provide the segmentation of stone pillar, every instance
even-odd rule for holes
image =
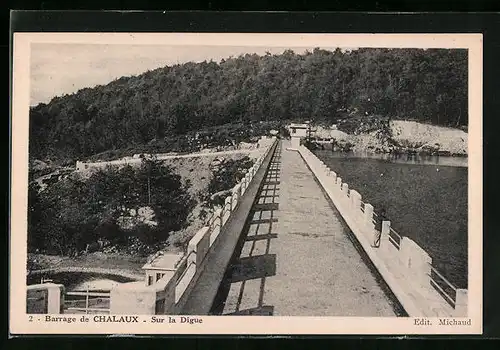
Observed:
[[[381,246],[383,245],[385,246],[387,241],[388,244],[389,242],[389,234],[391,223],[390,221],[382,221],[381,228],[381,236],[380,240],[381,242]]]
[[[342,187],[341,188],[342,184],[342,179],[341,177],[337,177],[336,180],[336,186],[339,191],[341,191]]]
[[[232,196],[227,196],[224,203],[222,218],[222,225],[224,225],[227,221],[229,218],[231,214],[232,205],[231,200],[232,200]]]
[[[242,185],[238,184],[232,189],[232,211],[235,209],[238,203],[240,196],[241,186]]]
[[[362,215],[361,208],[361,204],[362,196],[356,191],[351,189],[350,193],[351,207],[353,212],[355,216],[360,216]]]
[[[59,314],[63,313],[64,303],[64,286],[56,284],[47,284],[47,291],[48,305],[47,314]]]
[[[430,278],[432,259],[425,251],[412,240],[407,237],[402,237],[399,252],[399,256],[403,266],[407,268],[411,274],[410,278],[419,285],[426,286],[430,285]]]
[[[455,304],[455,309],[453,315],[455,317],[467,317],[468,315],[468,290],[466,289],[457,289],[456,291]]]
[[[364,206],[364,220],[365,224],[369,229],[373,229],[374,226],[373,221],[373,209],[374,209],[372,205],[368,203],[365,203]]]
[[[246,190],[247,184],[247,182],[246,177],[243,177],[240,183],[240,196],[243,196]]]
[[[210,240],[209,227],[205,226],[198,231],[188,243],[188,265],[191,263],[195,263],[196,266],[199,266],[204,259],[209,250],[210,246]],[[170,267],[175,269],[175,266]]]
[[[349,189],[349,188],[347,183],[343,183],[341,186],[342,193],[343,191],[345,194],[345,196],[347,196]]]
[[[222,225],[222,209],[219,209],[214,212],[214,215],[211,223],[210,224],[210,231],[211,229],[210,238],[210,247],[216,239],[220,233]]]
[[[63,285],[51,283],[45,283],[41,284],[28,286],[27,291],[27,299],[26,311],[29,315],[31,313],[46,314],[62,314],[64,307],[64,299],[65,289]]]

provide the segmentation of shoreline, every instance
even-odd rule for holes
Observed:
[[[348,133],[338,129],[336,125],[325,127],[318,126],[313,135],[311,143],[315,149],[329,149],[334,151],[359,153],[384,154],[398,156],[449,157],[468,158],[468,135],[463,129],[445,127],[404,120],[394,120],[386,124],[382,124],[375,129],[370,129],[364,132],[356,130]]]

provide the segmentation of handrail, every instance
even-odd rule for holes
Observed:
[[[70,299],[66,299],[64,302],[65,310],[72,311],[83,311],[87,314],[90,312],[99,312],[110,313],[110,308],[108,304],[101,308],[94,306],[98,306],[94,302],[100,303],[98,302],[110,301],[110,292],[102,292],[102,293],[87,291],[70,291],[65,293],[66,296],[74,296],[83,297],[85,298]],[[78,303],[85,303],[85,306],[78,306],[77,307]],[[91,303],[93,304],[91,308]],[[92,296],[93,298],[89,298]]]
[[[431,278],[429,274],[431,285],[438,291],[440,295],[444,297],[445,299],[450,305],[454,307],[456,306],[456,302],[455,301],[439,284]]]
[[[431,271],[435,273],[451,288],[455,291],[457,290],[457,287],[456,287],[440,273],[438,272],[436,268],[431,265]]]
[[[388,236],[389,240],[398,250],[400,249],[402,237],[391,227],[390,227]],[[397,240],[395,238],[396,236]]]
[[[93,312],[97,312],[110,313],[110,309],[108,308],[86,308],[70,307],[72,308],[68,308],[65,310],[76,311],[85,311],[87,314],[89,311]]]
[[[400,241],[402,240],[402,236],[395,231],[391,226],[389,231],[391,231],[389,232],[396,236],[399,240]]]
[[[457,288],[446,278],[433,266],[430,264],[431,271],[428,275],[430,279],[431,284],[441,295],[445,297],[450,304],[455,308],[456,302],[456,296]],[[450,294],[452,293],[447,292],[443,286],[441,286],[433,275],[438,276],[441,281],[444,282],[445,286],[452,290],[455,294],[455,299]]]
[[[89,292],[81,291],[83,292],[77,291],[70,291],[65,293],[66,295],[77,296],[90,296],[103,297],[105,298],[110,296],[110,292],[104,292],[100,293],[94,292]]]

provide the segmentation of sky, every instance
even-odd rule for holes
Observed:
[[[210,61],[220,62],[221,59],[248,53],[256,53],[263,56],[267,51],[273,54],[281,53],[288,48],[273,47],[221,46],[124,45],[114,44],[76,44],[32,43],[30,60],[30,105],[35,105],[41,102],[48,103],[53,97],[73,93],[83,88],[106,84],[113,80],[124,76],[137,75],[149,70],[179,63]],[[304,47],[302,48],[293,48],[294,52],[301,53],[308,49],[312,51],[315,47]],[[324,48],[333,51],[336,48]]]

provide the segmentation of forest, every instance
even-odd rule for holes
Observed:
[[[455,127],[468,125],[467,99],[468,75],[467,50],[455,49],[361,49],[349,51],[315,49],[300,55],[289,50],[281,54],[249,54],[225,59],[220,62],[185,63],[149,71],[137,76],[123,77],[103,86],[82,89],[73,94],[55,97],[47,104],[42,103],[30,108],[30,160],[36,159],[61,163],[69,163],[101,153],[148,145],[161,145],[162,152],[175,146],[181,136],[210,128],[216,133],[214,127],[236,123],[244,126],[239,129],[250,133],[252,126],[262,122],[280,122],[284,120],[310,120],[326,123],[334,123],[341,118],[346,118],[345,109],[356,109],[361,115],[389,117]]]

